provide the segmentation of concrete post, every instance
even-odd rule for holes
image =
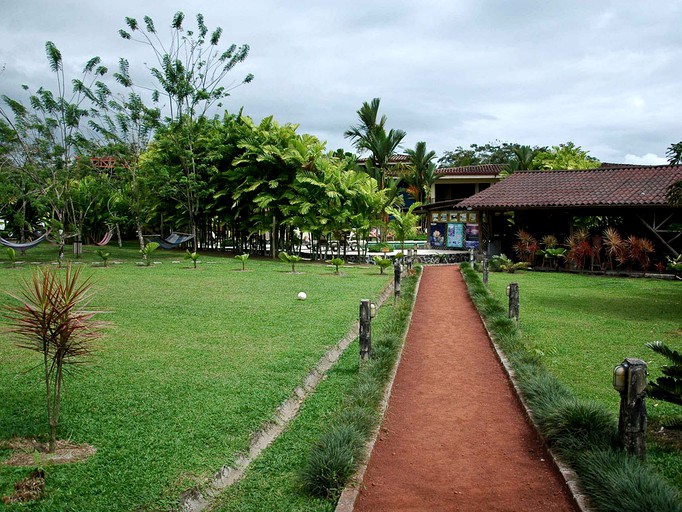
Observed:
[[[367,299],[362,299],[360,303],[360,322],[359,331],[360,353],[360,358],[362,362],[368,360],[371,355],[371,316],[370,301]]]

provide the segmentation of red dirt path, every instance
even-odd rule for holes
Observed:
[[[392,390],[388,408],[355,505],[354,511],[577,511],[567,488],[516,398],[507,376],[493,350],[478,314],[469,298],[458,266],[439,266],[424,268],[406,344]]]

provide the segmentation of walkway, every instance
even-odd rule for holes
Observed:
[[[576,511],[572,497],[517,400],[506,375],[491,346],[476,310],[468,297],[464,282],[457,266],[424,267],[413,317],[402,358],[393,387],[386,416],[372,454],[354,511],[515,511]]]

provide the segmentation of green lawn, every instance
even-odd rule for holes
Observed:
[[[297,264],[298,274],[289,274],[290,267],[278,261],[247,260],[247,272],[241,272],[241,263],[229,257],[201,256],[198,270],[177,251],[156,251],[152,267],[136,266],[140,258],[133,244],[121,250],[111,244],[109,268],[88,268],[85,273],[93,273],[96,293],[93,305],[107,311],[106,317],[112,324],[102,339],[92,366],[68,379],[60,419],[60,437],[95,445],[98,453],[85,463],[47,467],[46,499],[27,507],[31,510],[95,511],[166,510],[177,504],[178,496],[187,488],[201,482],[248,447],[249,435],[271,418],[276,407],[287,398],[326,349],[338,341],[358,315],[359,299],[376,297],[388,280],[376,267],[344,266],[341,276],[334,276],[332,267],[314,264]],[[24,372],[39,362],[39,355],[15,347],[5,335],[0,346],[0,439],[41,434],[47,432],[40,372]],[[20,280],[30,276],[31,262],[54,258],[55,248],[45,243],[21,258],[25,263],[15,270],[7,263],[0,264],[0,290],[15,291]],[[0,466],[0,495],[10,494],[13,483],[27,474],[29,469]],[[85,246],[82,264],[90,266],[99,260],[92,246]],[[308,293],[307,301],[295,300],[299,290]],[[2,293],[0,303],[10,300]],[[26,510],[21,505],[7,509]],[[0,450],[0,459],[9,454]]]
[[[659,340],[678,350],[682,350],[682,284],[678,281],[597,277],[560,273],[524,272],[514,274],[490,273],[490,290],[506,306],[505,288],[511,282],[518,282],[520,290],[520,329],[523,340],[542,357],[549,370],[581,397],[596,400],[604,404],[617,415],[620,397],[612,387],[612,369],[627,357],[641,358],[649,364],[650,380],[660,376],[660,365],[666,361],[646,347],[647,342]],[[649,461],[682,490],[682,458],[678,449],[666,449],[651,442],[649,448]],[[682,414],[682,409],[673,405],[649,399],[647,404],[652,431],[667,418]]]

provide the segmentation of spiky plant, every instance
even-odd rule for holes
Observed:
[[[531,234],[521,228],[516,234],[517,242],[514,246],[514,250],[520,260],[529,263],[527,264],[532,264],[535,255],[540,248],[540,247],[535,238]]]
[[[235,255],[235,259],[241,261],[242,265],[242,271],[245,271],[245,264],[249,257],[249,254],[247,253],[239,255]]]
[[[627,255],[630,260],[640,266],[640,267],[645,273],[651,263],[650,256],[654,251],[654,245],[649,239],[642,237],[638,237],[634,235],[630,235],[626,241]]]
[[[621,236],[615,228],[608,227],[603,234],[603,246],[611,268],[615,267],[612,262],[616,261],[619,265],[623,263],[627,260],[627,253],[625,241],[623,240]]]
[[[576,231],[566,239],[566,244],[568,247],[568,251],[566,255],[567,260],[575,265],[578,270],[584,269],[586,263],[592,254],[592,246],[589,240],[589,236],[586,230],[581,229]]]
[[[18,337],[17,346],[41,353],[43,360],[44,381],[46,389],[47,414],[50,433],[49,450],[52,454],[56,448],[56,437],[59,418],[62,385],[69,365],[82,365],[91,353],[92,343],[100,336],[99,329],[104,326],[103,322],[94,321],[94,316],[99,312],[86,309],[92,296],[90,277],[80,280],[81,268],[75,268],[69,263],[66,267],[63,279],[60,270],[49,267],[41,268],[34,271],[30,280],[25,280],[18,295],[9,294],[20,303],[16,305],[6,305],[4,317],[10,321],[8,332]]]

